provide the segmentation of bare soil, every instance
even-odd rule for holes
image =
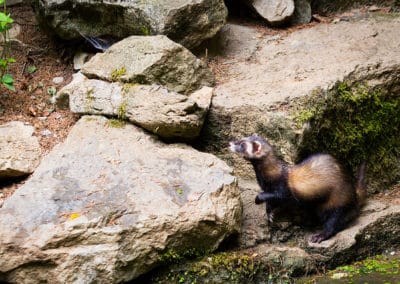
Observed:
[[[51,97],[54,93],[54,90],[58,90],[71,81],[73,72],[72,59],[64,55],[69,54],[70,47],[59,44],[40,29],[36,21],[33,11],[28,5],[9,7],[8,11],[16,24],[20,26],[22,32],[11,42],[11,55],[17,62],[10,64],[8,72],[12,74],[16,91],[13,92],[0,85],[0,124],[12,121],[21,121],[35,128],[34,135],[38,137],[43,156],[47,153],[57,144],[64,140],[70,129],[79,118],[68,110],[57,110],[51,102]],[[23,180],[0,184],[0,200],[9,196],[22,184]],[[63,77],[63,82],[57,85],[53,82],[54,77]]]

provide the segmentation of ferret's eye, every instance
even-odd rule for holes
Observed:
[[[239,143],[241,144],[239,145],[241,150],[245,150],[246,148],[246,143],[242,142],[243,143]]]

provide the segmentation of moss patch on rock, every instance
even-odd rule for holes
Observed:
[[[154,283],[203,283],[206,281],[212,281],[209,283],[242,283],[243,280],[251,281],[258,272],[260,268],[260,264],[254,256],[234,252],[230,253],[223,253],[213,254],[188,264],[170,268],[167,272],[162,273],[154,278]]]
[[[400,114],[400,93],[388,91],[384,88],[372,87],[362,83],[356,83],[340,82],[329,92],[319,91],[304,102],[301,110],[296,113],[297,122],[306,126],[298,152],[298,159],[300,160],[315,152],[327,152],[335,156],[349,170],[355,171],[363,160],[368,161],[367,174],[371,191],[376,191],[382,186],[386,187],[400,180],[399,164],[400,160]]]
[[[326,275],[323,275],[300,279],[297,283],[397,283],[400,275],[400,255],[395,255],[391,256],[385,255],[378,255],[376,256],[367,258],[363,260],[351,264],[338,267],[334,270],[328,271]]]
[[[150,283],[292,283],[295,275],[303,275],[306,267],[311,266],[308,259],[298,256],[303,260],[300,264],[298,259],[293,256],[285,255],[285,253],[278,252],[264,253],[249,250],[247,251],[241,251],[221,252],[213,254],[209,254],[203,257],[198,257],[194,260],[177,264],[159,269],[157,272],[151,274],[149,279],[145,279]],[[174,252],[172,259],[177,259]],[[168,258],[172,255],[168,251]],[[299,266],[302,272],[299,274]]]

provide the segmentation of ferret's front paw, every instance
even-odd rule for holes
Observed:
[[[318,234],[316,234],[311,237],[310,240],[313,243],[320,243],[325,240],[328,239],[328,238],[324,232]]]
[[[263,203],[264,201],[260,199],[260,198],[258,194],[255,199],[255,204],[258,204],[256,205]]]

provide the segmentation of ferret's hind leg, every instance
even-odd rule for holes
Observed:
[[[323,225],[323,231],[319,233],[312,236],[310,240],[313,243],[319,243],[328,239],[333,236],[344,228],[348,220],[346,216],[347,210],[340,208],[339,209],[335,209],[325,213],[326,214],[326,219]]]

